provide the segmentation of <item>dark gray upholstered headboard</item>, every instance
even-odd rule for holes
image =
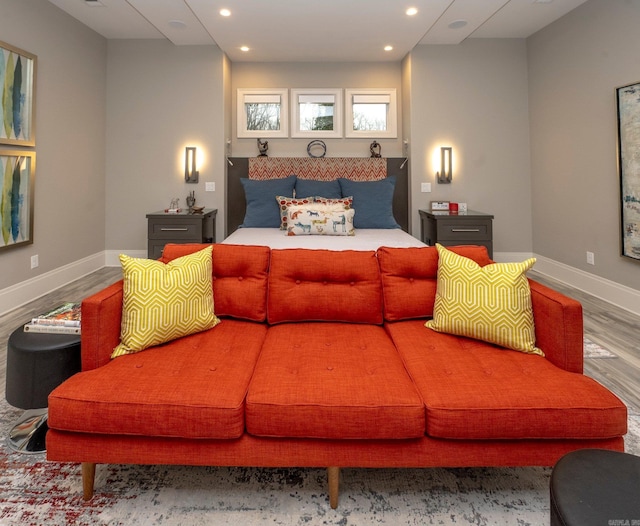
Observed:
[[[248,177],[249,169],[249,158],[231,157],[232,166],[227,163],[226,200],[226,226],[225,237],[234,232],[244,220],[246,205],[244,190],[240,179]],[[387,158],[387,176],[396,176],[396,182],[393,203],[393,210],[395,219],[404,231],[408,233],[409,217],[409,195],[408,172],[408,163],[405,158]]]

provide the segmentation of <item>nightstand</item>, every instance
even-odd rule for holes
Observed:
[[[469,210],[462,213],[454,213],[423,210],[419,210],[421,222],[421,240],[428,245],[439,243],[444,246],[463,245],[479,245],[484,246],[488,249],[489,257],[493,259],[492,221],[494,215]]]
[[[148,226],[148,257],[153,260],[161,257],[164,246],[168,243],[215,243],[215,225],[217,209],[205,209],[200,213],[189,213],[188,209],[177,213],[156,212],[147,214]]]

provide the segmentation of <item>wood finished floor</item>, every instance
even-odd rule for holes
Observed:
[[[615,393],[629,406],[630,412],[640,413],[640,317],[593,296],[533,272],[529,275],[534,279],[581,302],[583,306],[585,336],[615,354],[616,358],[597,358],[585,360],[585,373],[605,385]],[[6,374],[6,343],[11,332],[34,316],[65,301],[79,301],[120,279],[121,271],[119,267],[105,267],[10,312],[0,317],[0,382],[3,397]]]

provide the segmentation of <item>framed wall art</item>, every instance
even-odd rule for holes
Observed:
[[[640,82],[616,88],[617,112],[618,120],[618,164],[621,194],[621,255],[640,261]]]
[[[0,251],[33,243],[34,186],[36,153],[31,151],[0,150]]]
[[[0,41],[0,144],[20,146],[35,146],[34,118],[35,108],[35,88],[36,66],[37,56]]]

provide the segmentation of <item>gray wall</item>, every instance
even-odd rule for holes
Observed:
[[[401,64],[391,62],[371,63],[249,63],[241,62],[232,64],[232,145],[233,155],[241,157],[258,155],[256,139],[237,138],[236,123],[237,88],[396,88],[398,115],[398,137],[393,139],[378,139],[384,157],[396,157],[401,155],[402,107],[403,102],[402,90]],[[327,146],[327,157],[370,157],[369,146],[374,139],[342,139],[323,139]],[[278,156],[307,156],[306,147],[312,138],[270,138],[269,143],[269,155]]]
[[[224,194],[225,146],[224,56],[218,47],[210,46],[176,46],[165,40],[110,40],[108,46],[107,92],[106,187],[106,250],[128,251],[147,250],[147,213],[167,208],[173,197],[178,197],[183,208],[189,192],[195,191],[196,204],[218,209],[217,240],[222,239]],[[184,183],[184,154],[186,146],[196,146],[198,151],[199,184]],[[216,182],[216,192],[205,192],[206,181]]]
[[[413,234],[419,233],[418,208],[428,208],[430,199],[467,203],[469,208],[494,215],[494,251],[504,253],[531,252],[532,248],[527,83],[526,41],[519,39],[470,39],[459,45],[418,46],[411,52],[410,67],[405,59],[406,77],[410,78],[411,108],[410,136],[413,221]],[[439,160],[439,146],[453,146],[453,183],[437,184],[435,174]],[[432,193],[420,193],[421,182],[432,182]]]
[[[468,40],[458,46],[419,46],[400,64],[231,64],[217,47],[176,47],[164,41],[107,41],[43,0],[2,0],[0,7],[0,38],[39,56],[36,104],[37,166],[35,201],[35,245],[0,253],[0,291],[106,251],[144,251],[146,247],[146,213],[166,207],[172,196],[183,198],[194,189],[199,204],[219,208],[218,239],[223,235],[225,154],[256,155],[255,140],[235,138],[235,88],[240,87],[397,87],[401,136],[383,142],[383,155],[402,156],[402,136],[410,140],[413,232],[419,234],[418,210],[434,198],[467,202],[471,208],[495,214],[495,251],[503,254],[531,252],[638,290],[638,263],[619,257],[619,189],[615,153],[616,129],[614,87],[640,80],[640,0],[592,0],[527,40]],[[435,184],[433,154],[442,143],[454,146],[454,183],[446,186]],[[187,186],[182,180],[184,147],[190,143],[202,147],[201,184]],[[367,155],[369,140],[327,140],[330,155]],[[305,155],[307,139],[270,140],[273,155]],[[595,251],[596,266],[586,266],[585,251]],[[34,253],[40,256],[40,268],[29,270],[29,260]],[[216,193],[204,193],[204,181],[216,182]],[[420,193],[420,182],[432,182],[432,194]]]
[[[640,0],[591,0],[530,38],[528,44],[534,251],[543,256],[640,291],[640,263],[620,257],[620,199],[616,155],[616,120],[615,87],[640,81]],[[595,253],[595,266],[586,264],[586,250]]]
[[[105,155],[105,100],[107,45],[106,40],[68,16],[48,2],[40,0],[3,0],[0,4],[0,39],[38,56],[35,106],[36,158],[34,244],[0,252],[0,290],[50,271],[55,270],[104,250],[105,242]],[[29,258],[37,253],[40,266],[31,271]]]

